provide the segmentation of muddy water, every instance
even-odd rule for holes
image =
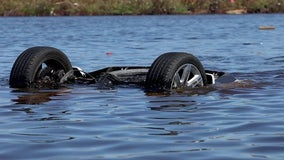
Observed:
[[[283,97],[284,91],[284,55],[284,30],[283,15],[271,14],[273,15],[241,15],[237,16],[221,15],[179,16],[134,16],[70,17],[24,17],[0,18],[0,69],[0,118],[0,159],[189,159],[256,159],[283,159],[284,141],[284,101]],[[54,90],[19,90],[9,88],[8,84],[9,74],[14,61],[23,50],[36,45],[57,47],[67,54],[74,66],[78,66],[87,71],[93,71],[107,66],[132,65],[150,65],[154,59],[162,53],[172,51],[181,51],[190,52],[197,56],[207,69],[229,72],[242,81],[230,84],[224,84],[196,91],[186,91],[165,95],[146,94],[142,88],[130,86],[119,86],[113,89],[100,89],[95,85],[71,85],[66,88]],[[275,26],[275,30],[258,30],[261,25]]]

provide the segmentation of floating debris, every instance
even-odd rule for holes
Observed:
[[[275,27],[273,26],[259,26],[259,30],[275,30]]]

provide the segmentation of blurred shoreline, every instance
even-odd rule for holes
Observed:
[[[1,0],[0,12],[0,16],[83,16],[106,15],[147,15],[188,14],[244,14],[267,13],[284,13],[284,4],[283,0],[263,0],[259,1],[249,0],[181,0]]]

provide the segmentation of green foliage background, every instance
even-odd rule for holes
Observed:
[[[0,11],[0,16],[64,16],[87,15],[141,15],[164,14],[210,14],[214,13],[221,14],[225,13],[230,10],[240,9],[244,10],[248,13],[284,13],[284,0],[1,0]]]

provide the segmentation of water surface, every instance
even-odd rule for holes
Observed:
[[[283,80],[284,58],[284,26],[282,14],[271,14],[267,15],[210,15],[184,16],[112,16],[90,17],[26,17],[0,18],[0,104],[1,108],[0,113],[0,159],[6,159],[187,159],[256,159],[283,159],[284,139],[283,104],[284,84]],[[21,52],[30,47],[39,46],[52,46],[60,49],[67,54],[74,66],[78,66],[87,71],[93,71],[104,67],[124,65],[150,65],[156,57],[165,52],[174,51],[190,52],[197,56],[206,68],[231,73],[237,78],[244,81],[244,85],[224,85],[212,90],[194,94],[189,91],[167,95],[148,95],[141,88],[122,86],[109,90],[102,90],[93,85],[72,85],[67,88],[55,90],[37,90],[21,91],[9,88],[8,83],[10,71],[15,59]],[[276,30],[258,30],[259,25],[270,25],[275,26]],[[110,57],[107,53],[112,53]]]

